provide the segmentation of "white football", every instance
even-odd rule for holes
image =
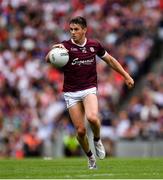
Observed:
[[[56,48],[52,48],[54,49],[50,50],[49,55],[49,59],[52,64],[56,67],[62,67],[66,65],[69,59],[69,55],[66,49],[62,48],[58,48],[58,47]]]

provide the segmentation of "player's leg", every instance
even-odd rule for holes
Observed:
[[[85,153],[86,153],[90,150],[89,147],[88,140],[86,134],[86,130],[84,122],[84,118],[85,114],[84,115],[84,110],[83,106],[81,102],[79,102],[69,108],[69,113],[72,121],[77,133],[77,138]]]
[[[94,94],[90,94],[86,96],[83,101],[85,110],[86,117],[88,120],[90,124],[95,138],[100,138],[100,120],[98,114],[98,105],[97,96]]]
[[[100,120],[98,114],[98,102],[96,94],[88,94],[84,99],[83,101],[86,117],[88,120],[91,126],[91,128],[93,132],[94,136],[94,143],[97,156],[101,159],[103,159],[105,156],[105,151],[100,138]]]
[[[69,113],[72,121],[77,132],[77,138],[82,148],[88,157],[88,165],[90,169],[95,169],[96,167],[96,160],[90,149],[87,136],[86,133],[85,123],[84,122],[85,114],[82,102],[79,102],[69,108]]]

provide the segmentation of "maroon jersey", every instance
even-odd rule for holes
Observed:
[[[97,81],[96,62],[96,54],[100,57],[104,56],[105,52],[106,52],[99,42],[95,40],[87,39],[83,46],[78,45],[72,42],[72,40],[64,41],[62,43],[65,47],[65,48],[69,50],[69,60],[67,64],[63,67],[64,75],[64,80],[63,91],[66,92],[72,92],[76,91],[83,90],[93,87],[97,87]]]

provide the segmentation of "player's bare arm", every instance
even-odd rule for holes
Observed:
[[[49,63],[50,62],[49,57],[49,51],[45,58],[45,61]]]
[[[128,88],[132,88],[134,85],[134,81],[132,77],[126,72],[118,61],[113,57],[107,53],[102,59],[109,65],[112,67],[110,68],[112,68],[123,76],[125,80],[126,86],[127,84]]]

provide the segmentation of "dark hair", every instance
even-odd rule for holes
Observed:
[[[87,27],[87,23],[85,18],[80,16],[78,16],[70,20],[69,24],[79,24],[82,28],[86,28]]]

